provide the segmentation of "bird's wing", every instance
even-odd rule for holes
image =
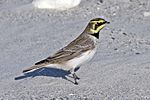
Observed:
[[[82,43],[78,38],[78,41],[74,40],[77,42],[75,43],[76,42],[71,42],[70,44],[56,52],[54,55],[43,60],[36,63],[34,64],[37,65],[45,63],[61,63],[69,60],[75,57],[77,57],[81,55],[82,53],[94,48],[96,47],[91,43],[95,43],[90,39],[86,39],[83,41],[82,39]],[[90,44],[87,44],[88,43]]]

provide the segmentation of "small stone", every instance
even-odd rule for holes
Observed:
[[[117,14],[114,12],[113,15],[114,16]]]
[[[114,48],[114,50],[119,50],[116,48]]]
[[[141,53],[138,52],[134,54],[138,55]]]
[[[97,10],[100,10],[99,6],[98,8],[97,6]]]
[[[99,0],[100,3],[103,3],[103,0]]]
[[[112,31],[111,29],[111,33],[115,33]]]
[[[71,94],[73,93],[69,94],[69,96],[74,96],[76,94]]]
[[[146,17],[150,16],[150,12],[144,12],[144,16]]]
[[[114,40],[116,39],[114,37],[110,37]]]
[[[123,35],[128,35],[125,33],[123,33]]]

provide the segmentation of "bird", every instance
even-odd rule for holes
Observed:
[[[64,70],[65,70],[69,71],[72,75],[74,80],[74,84],[78,85],[78,84],[77,80],[81,79],[76,75],[75,70],[77,68],[78,68],[83,64],[89,61],[93,58],[94,55],[97,50],[97,43],[99,38],[99,34],[102,29],[107,25],[105,24],[107,24],[111,23],[102,18],[94,18],[92,19],[91,19],[83,32],[75,39],[70,43],[59,50],[51,56],[47,57],[47,58],[40,61],[39,61],[32,66],[24,70],[23,69],[23,74],[24,73],[35,70],[40,68],[52,66],[56,66]]]

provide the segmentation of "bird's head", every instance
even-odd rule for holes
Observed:
[[[107,24],[111,23],[109,22],[108,22],[101,18],[95,18],[91,20],[90,21],[86,29],[86,32],[91,35],[96,36],[94,37],[99,38],[99,34],[100,30],[104,28],[106,25]]]

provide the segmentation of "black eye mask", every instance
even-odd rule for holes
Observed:
[[[106,23],[103,23],[105,22],[101,23],[96,23],[95,26],[94,30],[95,30],[100,26]]]
[[[111,23],[106,21],[104,22],[95,24],[95,30],[100,26],[107,23],[107,24]]]

